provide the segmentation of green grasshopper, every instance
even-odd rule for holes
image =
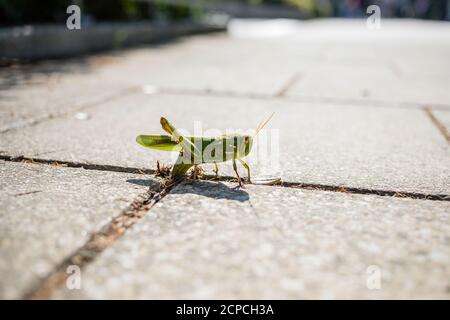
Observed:
[[[251,175],[249,166],[242,158],[246,157],[250,152],[252,148],[254,138],[273,116],[273,113],[269,118],[259,124],[254,135],[228,134],[215,137],[185,137],[165,118],[161,117],[160,122],[163,129],[170,135],[140,135],[136,137],[136,142],[144,147],[157,150],[175,152],[179,152],[178,158],[171,172],[171,179],[178,180],[193,166],[205,163],[213,163],[215,167],[216,176],[218,173],[217,163],[233,160],[233,168],[237,176],[239,187],[243,187],[241,179],[237,170],[236,159],[240,162],[247,171],[248,175],[248,182],[251,183]]]

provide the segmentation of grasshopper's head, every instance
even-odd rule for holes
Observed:
[[[253,137],[249,136],[244,136],[244,155],[247,156],[250,152],[252,148],[253,144]]]
[[[238,154],[240,157],[244,157],[248,155],[251,151],[253,144],[253,140],[264,127],[270,120],[273,117],[274,113],[272,113],[272,114],[268,119],[264,121],[259,124],[255,131],[255,133],[253,136],[247,135],[239,136],[238,139]]]
[[[238,136],[237,138],[238,152],[237,152],[239,157],[246,157],[251,151],[253,143],[253,137],[245,135],[243,136]]]

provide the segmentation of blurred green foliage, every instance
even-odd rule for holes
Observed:
[[[450,9],[449,7],[450,1],[446,0],[233,0],[251,5],[268,4],[287,4],[297,8],[306,13],[311,17],[328,17],[332,16],[347,17],[365,17],[367,7],[371,5],[379,5],[382,10],[383,17],[395,17],[414,18],[444,20],[450,20]]]
[[[24,0],[0,0],[0,24],[4,25],[29,23],[44,22],[59,22],[65,20],[67,6],[72,2],[68,0],[42,0],[38,1]]]
[[[161,2],[154,2],[150,3],[141,1],[131,0],[86,0],[82,1],[64,0],[0,0],[0,25],[18,25],[38,23],[64,23],[67,18],[66,9],[70,4],[81,4],[83,15],[89,17],[94,21],[133,21],[147,19],[163,18],[169,20],[177,20],[187,18],[195,15],[196,11],[187,6],[179,5],[173,5]]]

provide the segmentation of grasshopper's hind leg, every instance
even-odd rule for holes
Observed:
[[[237,176],[239,187],[245,188],[244,187],[242,183],[241,179],[237,170],[236,160],[237,159],[233,158],[233,168]]]
[[[239,158],[238,159],[243,166],[247,171],[248,175],[248,183],[251,183],[251,176],[250,169],[247,163],[243,160]]]
[[[214,162],[214,167],[213,171],[215,174],[215,178],[218,178],[218,173],[219,171],[218,166],[216,162]]]
[[[198,178],[198,165],[194,165],[193,178],[195,180],[199,179]]]

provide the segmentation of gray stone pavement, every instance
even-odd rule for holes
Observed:
[[[0,272],[2,276],[0,288],[0,299],[20,298],[25,291],[38,283],[39,279],[52,272],[55,266],[80,247],[89,239],[91,234],[110,222],[112,218],[119,215],[137,196],[147,191],[147,185],[137,183],[142,180],[142,175],[107,172],[21,163],[12,163],[0,161],[0,200],[1,204],[0,225]],[[153,181],[147,178],[148,186]],[[152,186],[158,186],[157,180]]]
[[[179,185],[149,212],[147,216],[112,247],[106,250],[99,259],[86,268],[82,291],[61,289],[55,297],[60,298],[124,299],[131,298],[227,299],[358,298],[448,298],[448,259],[450,252],[448,241],[450,212],[448,203],[379,197],[371,195],[351,195],[339,193],[263,186],[249,186],[244,190],[234,191],[233,185],[213,182],[197,182]],[[382,271],[382,290],[369,290],[367,286],[368,270],[369,266],[376,266]]]
[[[121,88],[111,85],[100,87],[101,79],[89,71],[96,60],[92,58],[87,61],[79,60],[62,63],[51,61],[42,63],[35,67],[27,66],[17,66],[4,70],[0,79],[0,132],[22,127],[68,112],[75,112],[86,107],[92,106],[127,92],[128,88]],[[81,96],[79,91],[84,92]]]
[[[316,191],[284,187],[247,186],[243,191],[230,190],[230,184],[203,181],[177,186],[119,239],[82,268],[82,290],[52,289],[55,298],[448,298],[450,285],[449,214],[450,177],[449,144],[444,132],[449,130],[450,25],[424,22],[385,22],[381,31],[368,31],[361,22],[328,21],[290,24],[290,29],[276,27],[278,23],[234,21],[228,33],[188,37],[166,44],[95,55],[68,61],[50,61],[29,66],[16,66],[3,70],[0,82],[0,158],[25,156],[45,163],[25,164],[0,161],[0,230],[0,275],[0,295],[4,298],[22,297],[88,241],[90,233],[99,231],[158,180],[151,177],[125,172],[134,168],[155,169],[156,160],[170,164],[172,154],[143,149],[134,142],[136,135],[144,133],[163,133],[158,121],[161,115],[190,132],[200,124],[204,132],[252,129],[272,112],[276,113],[257,143],[249,160],[255,175],[270,174],[296,186],[314,184]],[[374,189],[392,194],[398,192],[447,196],[447,201],[390,198],[371,194]],[[115,165],[118,172],[52,166],[53,161],[78,165]],[[381,269],[381,290],[370,290],[366,285],[371,264]],[[325,186],[354,188],[358,194],[320,191]],[[274,148],[268,156],[260,153],[267,133]],[[229,164],[220,165],[220,175],[234,175]],[[434,121],[423,108],[429,106]]]

